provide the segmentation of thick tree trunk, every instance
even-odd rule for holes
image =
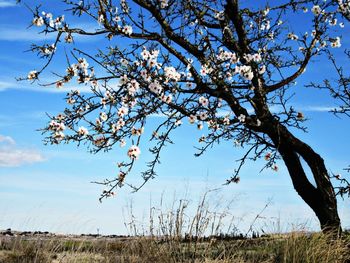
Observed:
[[[315,213],[320,222],[322,231],[340,233],[341,231],[341,226],[339,216],[338,216],[336,196],[323,160],[320,155],[315,152],[310,146],[295,137],[289,132],[287,128],[277,122],[272,123],[269,126],[268,134],[276,146],[278,151],[281,155],[288,170],[293,183],[294,188],[301,197],[311,208]],[[304,160],[310,169],[316,184],[315,186],[311,183],[307,177],[303,166],[302,165],[300,158]]]

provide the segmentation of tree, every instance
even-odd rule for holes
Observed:
[[[96,29],[90,31],[70,26],[63,16],[54,17],[51,13],[42,13],[39,7],[33,10],[33,26],[43,27],[43,33],[57,35],[54,45],[33,45],[31,49],[48,60],[40,70],[29,72],[27,79],[35,82],[51,62],[60,46],[73,47],[66,55],[68,64],[65,73],[56,73],[57,80],[49,84],[59,88],[75,79],[80,83],[91,87],[93,95],[83,95],[77,89],[67,95],[67,107],[62,115],[52,116],[49,124],[43,131],[46,135],[46,143],[86,143],[92,152],[107,151],[117,144],[124,146],[128,140],[132,144],[126,152],[130,160],[119,163],[120,172],[117,178],[107,179],[101,183],[109,187],[101,194],[101,199],[112,195],[116,189],[127,183],[126,178],[141,152],[139,146],[148,117],[159,113],[165,118],[154,130],[150,142],[154,145],[148,150],[155,156],[142,175],[144,182],[141,186],[131,186],[136,191],[156,174],[155,168],[160,159],[161,150],[171,142],[171,133],[186,119],[192,124],[207,131],[207,135],[200,138],[203,147],[198,149],[198,156],[220,141],[234,140],[245,148],[237,169],[227,183],[238,182],[240,169],[248,159],[255,160],[264,157],[266,161],[265,168],[277,169],[276,160],[281,159],[287,168],[295,190],[316,214],[323,230],[337,231],[342,229],[337,210],[336,194],[323,159],[315,150],[292,133],[296,129],[306,130],[303,112],[297,112],[288,104],[290,93],[295,91],[296,81],[315,59],[331,54],[333,48],[341,48],[341,39],[337,28],[344,28],[344,22],[337,23],[348,15],[349,1],[298,0],[280,1],[273,6],[266,1],[242,3],[237,0],[214,1],[184,0],[137,0],[116,2],[111,0],[80,1],[64,0],[70,15],[87,17],[98,22]],[[109,47],[92,54],[80,49],[74,42],[76,35],[105,36],[109,41]],[[309,167],[316,184],[311,183],[305,172]],[[119,85],[113,84],[113,80],[119,80]]]

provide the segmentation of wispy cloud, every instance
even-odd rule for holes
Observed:
[[[0,81],[0,91],[1,91],[14,87],[15,85],[14,83],[8,82]]]
[[[22,81],[23,82],[9,81],[0,81],[0,92],[13,89],[11,90],[33,91],[38,92],[59,93],[67,93],[73,90],[78,90],[82,93],[92,93],[90,86],[85,86],[81,85],[81,86],[68,85],[64,87],[59,89],[54,86],[41,86],[36,84],[32,84]]]
[[[298,111],[307,112],[329,112],[335,109],[338,109],[338,107],[334,105],[335,106],[326,105],[286,105],[287,109],[288,108],[291,106],[293,106],[294,109]],[[277,105],[271,105],[270,108],[271,112],[276,113],[284,110],[283,109],[281,106]]]
[[[0,40],[7,41],[35,41],[50,40],[54,40],[55,38],[55,34],[40,34],[35,30],[26,29],[23,25],[23,29],[18,26],[6,25],[2,24],[0,28]]]
[[[45,161],[45,158],[37,151],[32,149],[28,149],[22,148],[17,147],[15,140],[9,136],[0,135],[0,167],[17,167],[22,165]]]
[[[13,116],[9,114],[1,114],[0,112],[0,129],[6,127],[12,127],[14,126],[21,127],[29,125],[33,125],[37,127],[42,126],[45,121],[46,116],[47,117],[45,112],[39,111],[26,111],[24,112],[19,112],[16,114],[16,118],[13,118]],[[50,114],[53,115],[54,113]]]
[[[69,86],[61,88],[59,88],[59,89],[53,86],[43,87],[44,86],[40,86],[33,84],[35,85],[30,86],[26,86],[24,89],[32,91],[40,92],[57,93],[68,93],[72,91],[73,90],[78,90],[82,93],[92,93],[92,91],[90,87],[88,86]],[[19,88],[18,86],[17,88]]]
[[[0,143],[6,143],[12,145],[16,144],[15,143],[14,139],[9,136],[6,136],[0,135]]]
[[[317,112],[329,112],[335,109],[337,109],[337,107],[335,106],[304,106],[306,107],[302,107],[304,111]]]
[[[51,87],[38,87],[39,90],[37,90],[42,92],[59,93],[67,93],[72,91],[73,90],[78,90],[82,93],[93,93],[93,92],[89,86],[73,86],[60,88],[58,89],[53,86]]]
[[[16,2],[15,1],[7,0],[0,0],[0,8],[12,7],[16,6]]]
[[[39,28],[35,27],[27,28],[27,25],[22,25],[0,24],[0,40],[7,41],[26,41],[30,42],[43,41],[49,41],[47,40],[55,41],[57,34],[53,33],[48,34],[40,33],[43,28]],[[104,36],[93,36],[75,35],[74,41],[81,42],[89,42],[104,39]],[[91,23],[83,23],[72,26],[72,28],[78,28],[82,29],[86,31],[93,32],[99,29],[98,25]]]

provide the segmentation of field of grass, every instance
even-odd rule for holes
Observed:
[[[350,235],[346,234],[341,238],[335,239],[319,233],[311,234],[298,232],[282,235],[273,235],[265,237],[227,240],[218,238],[186,239],[138,237],[122,238],[108,238],[54,237],[2,237],[0,244],[0,263],[25,263],[30,262],[45,263],[102,262],[119,262],[142,263],[169,262],[205,262],[209,263],[220,262],[247,262],[251,263],[270,262],[291,262],[338,263],[350,262]]]
[[[268,205],[258,213],[247,232],[243,234],[239,232],[233,222],[230,205],[231,201],[220,200],[213,204],[210,193],[216,195],[217,192],[206,192],[195,206],[191,206],[190,202],[185,199],[179,199],[175,201],[166,209],[161,197],[159,206],[150,206],[148,222],[137,220],[130,207],[129,212],[130,220],[124,224],[128,229],[129,237],[89,235],[55,235],[48,233],[16,233],[9,231],[0,235],[0,263],[86,263],[90,262],[111,263],[123,262],[128,263],[162,263],[173,262],[214,263],[218,262],[229,263],[271,263],[275,262],[294,263],[350,263],[350,233],[345,231],[341,237],[319,233],[312,233],[301,230],[290,232],[286,234],[272,234],[261,236],[257,235],[254,225]],[[280,231],[270,231],[275,233]]]

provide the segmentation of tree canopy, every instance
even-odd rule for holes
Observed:
[[[178,126],[188,123],[207,133],[198,139],[202,143],[196,154],[200,155],[217,143],[230,140],[243,147],[243,154],[233,176],[226,183],[238,182],[241,168],[247,160],[266,159],[265,168],[278,169],[276,160],[281,158],[287,167],[296,191],[315,212],[323,227],[340,225],[336,204],[335,192],[322,158],[308,145],[293,135],[293,129],[306,130],[304,114],[295,110],[288,102],[292,93],[302,88],[296,82],[318,58],[327,57],[337,70],[335,75],[339,81],[327,80],[323,83],[315,81],[310,86],[329,89],[332,95],[346,104],[334,110],[349,114],[349,82],[332,54],[333,50],[342,48],[342,31],[349,17],[350,1],[293,0],[283,1],[186,0],[182,1],[168,0],[111,0],[79,1],[63,0],[67,7],[67,15],[89,18],[97,23],[93,30],[70,26],[68,17],[47,12],[39,7],[32,9],[33,15],[32,25],[41,28],[44,34],[57,34],[54,44],[34,45],[30,49],[46,60],[41,68],[29,72],[27,79],[31,81],[39,81],[42,73],[55,59],[56,50],[62,47],[66,48],[67,67],[60,72],[55,73],[56,81],[44,85],[54,85],[58,88],[75,81],[91,88],[92,94],[81,94],[78,88],[67,94],[67,106],[61,114],[50,116],[51,120],[43,131],[46,135],[46,143],[71,143],[85,144],[92,152],[107,151],[118,145],[127,147],[125,160],[119,160],[119,176],[100,182],[107,187],[100,199],[113,195],[116,189],[127,183],[127,177],[142,151],[148,150],[139,148],[141,140],[149,140],[149,151],[154,154],[142,176],[145,182],[138,186],[131,186],[135,191],[156,175],[156,165],[160,160],[162,150],[167,144],[172,143],[171,134]],[[83,51],[74,41],[78,35],[103,36],[109,43],[94,53]],[[315,179],[315,186],[310,182],[301,163],[302,159],[308,164]],[[163,116],[156,127],[147,126],[148,117],[156,115]],[[152,129],[152,137],[144,138],[144,129]]]

